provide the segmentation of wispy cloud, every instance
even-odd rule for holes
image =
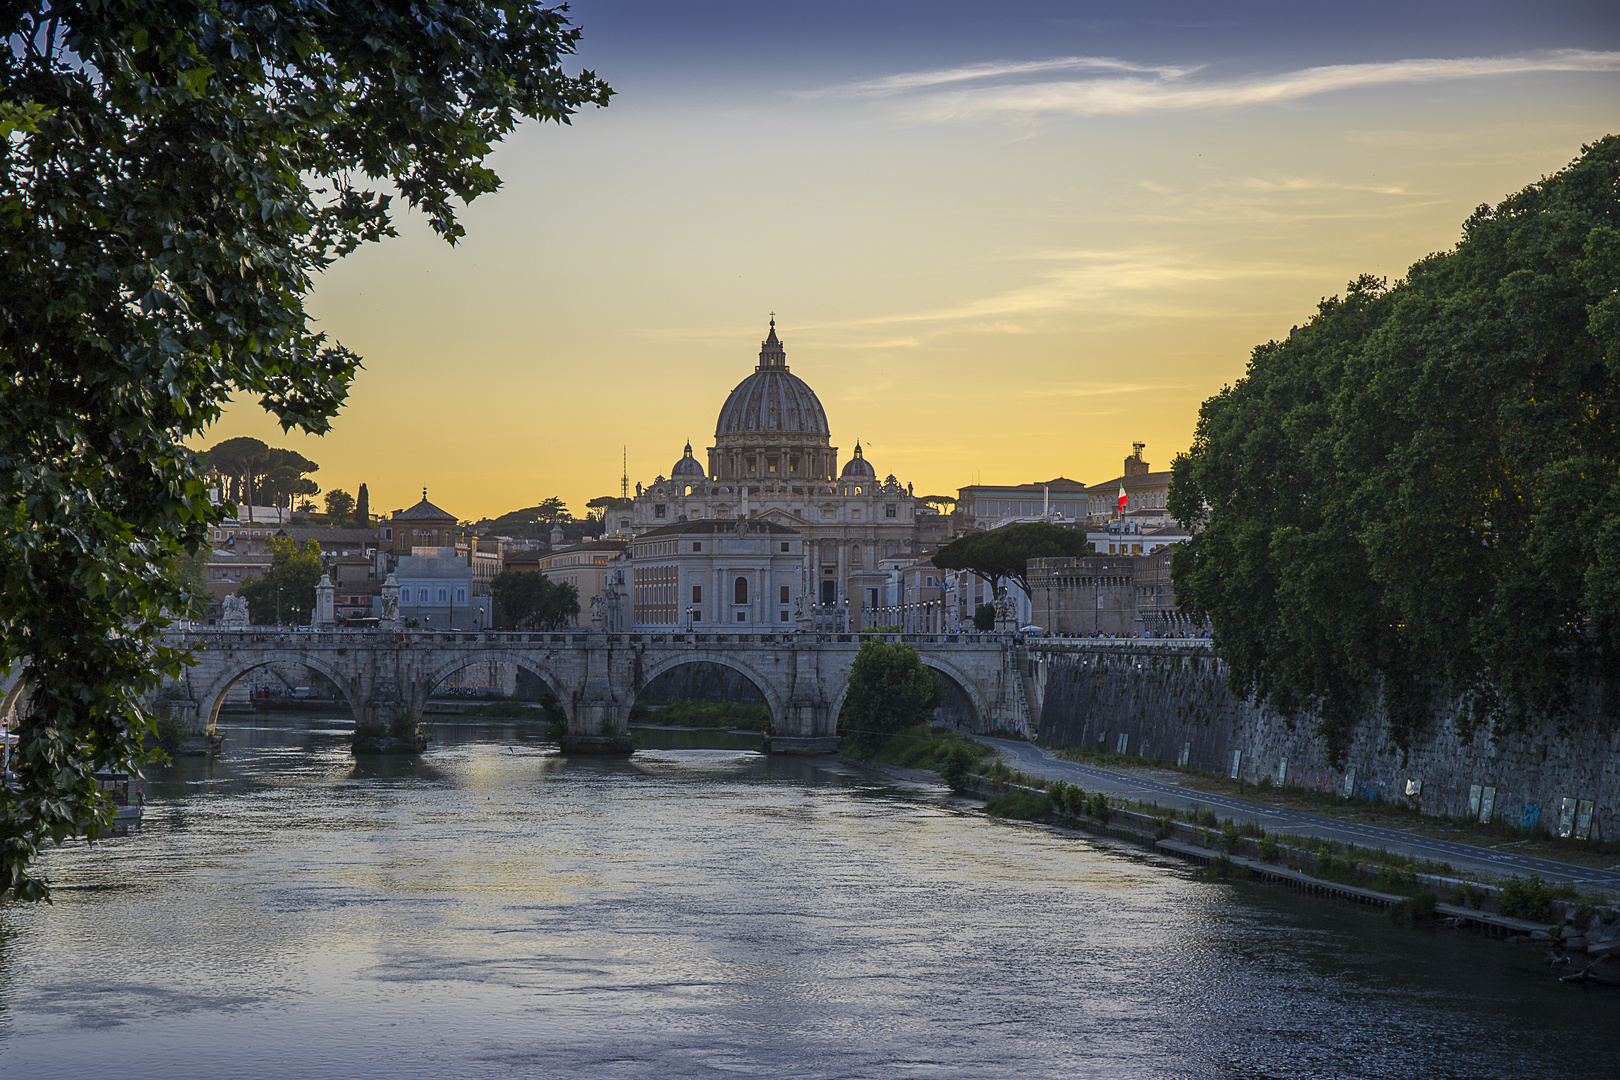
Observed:
[[[1608,72],[1620,70],[1620,51],[1561,50],[1506,57],[1409,59],[1390,62],[1320,66],[1277,74],[1223,79],[1198,77],[1199,69],[1158,67],[1105,58],[1074,57],[1043,61],[996,63],[901,74],[816,91],[821,96],[909,97],[920,116],[937,122],[988,114],[1027,116],[1054,114],[1085,116],[1233,109],[1282,104],[1317,95],[1360,88],[1551,72]],[[1060,80],[1029,78],[1055,71],[1092,71],[1097,77]]]
[[[1196,70],[1170,66],[1144,65],[1109,57],[1064,57],[1037,61],[993,62],[902,74],[842,84],[806,92],[801,97],[877,97],[911,92],[964,83],[998,80],[1059,72],[1110,72],[1120,74],[1153,75],[1162,79],[1176,79]]]

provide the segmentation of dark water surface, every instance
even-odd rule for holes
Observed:
[[[305,716],[231,718],[223,758],[151,771],[146,827],[135,836],[49,855],[56,904],[0,910],[0,1074],[9,1077],[1512,1077],[1609,1077],[1620,1052],[1620,996],[1551,981],[1534,950],[1443,932],[1402,930],[1352,907],[1315,906],[1283,891],[1194,881],[1180,864],[954,810],[941,790],[905,789],[828,762],[767,758],[744,749],[646,749],[627,761],[564,760],[527,727],[445,726],[420,761],[353,760],[342,723]],[[703,737],[647,732],[661,746],[689,745]]]

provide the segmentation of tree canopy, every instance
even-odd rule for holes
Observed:
[[[315,610],[316,590],[323,572],[319,541],[310,540],[301,545],[289,538],[275,537],[269,540],[268,550],[272,557],[272,564],[262,577],[245,582],[237,592],[247,602],[251,623],[261,626],[281,624],[298,626],[310,624]]]
[[[319,486],[306,475],[318,471],[319,465],[295,451],[271,447],[259,439],[245,436],[229,439],[217,444],[200,456],[199,463],[221,481],[226,499],[248,507],[250,521],[253,505],[291,506],[298,497],[307,498],[320,492]]]
[[[324,499],[325,511],[333,525],[341,525],[350,524],[355,513],[356,499],[343,489],[334,489],[327,492]]]
[[[580,614],[578,589],[574,584],[553,582],[540,571],[502,571],[493,578],[491,588],[500,609],[502,624],[512,629],[553,630],[567,624]]]
[[[0,787],[0,893],[40,899],[47,889],[28,867],[40,844],[103,831],[113,819],[94,772],[133,768],[151,724],[140,703],[182,659],[157,643],[168,612],[186,610],[189,595],[173,574],[178,555],[199,550],[222,511],[210,505],[202,467],[187,447],[233,394],[254,395],[284,428],[323,433],[344,401],[360,358],[314,329],[304,306],[313,276],[360,245],[392,234],[396,198],[451,242],[462,233],[455,205],[496,189],[500,179],[484,163],[494,144],[525,117],[565,122],[581,106],[606,104],[611,90],[589,71],[571,76],[562,67],[580,37],[564,10],[521,0],[418,0],[410,5],[174,0],[73,4],[21,0],[0,10],[0,280],[0,670],[19,662],[32,691],[30,712],[18,724],[17,784]]]
[[[915,648],[904,644],[867,641],[862,643],[852,665],[845,697],[838,719],[838,727],[848,746],[857,756],[870,756],[896,733],[930,721],[933,710],[943,701],[943,690]]]
[[[1289,715],[1312,715],[1339,754],[1359,716],[1381,701],[1393,741],[1406,747],[1443,699],[1461,699],[1466,728],[1488,723],[1499,730],[1569,718],[1590,704],[1591,689],[1612,714],[1620,668],[1620,154],[1620,137],[1590,145],[1567,169],[1469,217],[1455,249],[1420,260],[1394,287],[1364,275],[1288,338],[1256,347],[1244,378],[1203,404],[1191,450],[1174,463],[1169,509],[1196,533],[1172,555],[1177,604],[1210,621],[1238,692],[1264,694]]]
[[[1028,560],[1034,558],[1075,557],[1087,553],[1090,549],[1083,532],[1049,522],[1042,521],[1012,524],[995,530],[969,533],[942,547],[932,558],[933,565],[942,569],[971,571],[998,589],[1005,579],[1016,580],[1028,593],[1030,589],[1026,573]]]

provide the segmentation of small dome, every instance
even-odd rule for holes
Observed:
[[[694,459],[691,443],[688,441],[685,446],[684,456],[673,466],[671,474],[672,479],[687,477],[706,478],[706,471],[702,465]]]
[[[857,442],[851,459],[846,463],[841,472],[841,476],[845,478],[868,478],[875,479],[875,470],[871,464],[864,459],[863,451],[859,443]]]

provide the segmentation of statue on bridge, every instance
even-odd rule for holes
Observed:
[[[381,607],[380,628],[387,630],[397,630],[399,623],[399,595],[400,587],[395,573],[390,571],[381,589],[382,600]]]
[[[250,624],[250,619],[248,605],[243,597],[234,594],[223,598],[221,624],[228,628],[247,628]]]

